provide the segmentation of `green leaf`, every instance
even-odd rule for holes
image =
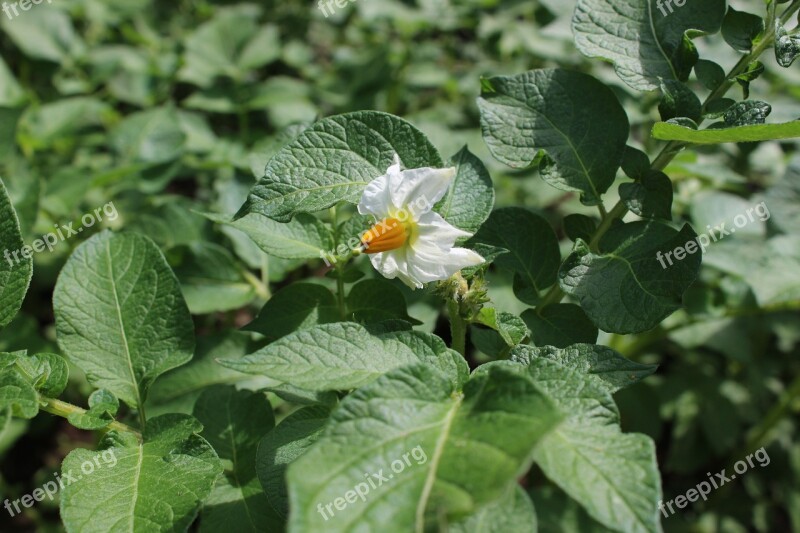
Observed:
[[[367,183],[386,173],[396,153],[405,168],[442,167],[443,163],[438,153],[422,132],[399,117],[375,111],[362,111],[326,118],[316,123],[277,153],[267,165],[264,177],[259,179],[236,218],[257,212],[280,222],[287,222],[301,212],[314,212],[326,209],[342,201],[358,203]]]
[[[39,411],[39,396],[30,382],[14,367],[10,366],[0,369],[0,428],[4,428],[10,416],[29,419],[35,417]]]
[[[702,2],[688,2],[682,6],[677,6],[670,2],[660,2],[656,0],[578,0],[572,24],[576,44],[581,53],[589,57],[598,57],[612,62],[619,77],[629,86],[638,90],[653,90],[658,88],[660,79],[686,81],[698,58],[698,53],[688,36],[694,37],[704,34],[713,34],[720,30],[726,11],[726,0],[706,0]]]
[[[494,204],[495,194],[490,175],[483,163],[465,146],[447,162],[446,166],[456,168],[457,173],[447,193],[434,208],[446,221],[458,228],[474,234],[490,215]]]
[[[667,175],[659,171],[653,171],[642,178],[640,182],[620,184],[619,193],[621,199],[629,210],[643,218],[657,218],[667,220],[672,220],[672,212],[673,190],[672,183]]]
[[[627,115],[614,94],[606,85],[586,74],[558,69],[544,69],[531,71],[512,77],[495,77],[482,80],[482,91],[478,103],[480,109],[483,137],[495,157],[512,167],[521,168],[537,165],[544,180],[558,189],[582,192],[582,201],[588,205],[596,205],[613,182],[620,166],[629,132]],[[582,120],[574,120],[578,113]]]
[[[211,87],[216,77],[229,77],[237,80],[243,78],[249,70],[261,67],[280,57],[280,47],[278,29],[269,25],[259,27],[257,22],[262,10],[251,3],[220,9],[211,20],[201,25],[185,38],[184,64],[179,73],[179,78],[202,87]]]
[[[2,354],[2,366],[15,365],[17,370],[33,387],[36,391],[45,396],[57,398],[66,388],[69,376],[69,368],[64,358],[56,354],[48,353],[40,353],[28,356],[24,351],[11,354]]]
[[[617,226],[608,232],[599,244],[599,253],[592,252],[583,241],[579,241],[560,269],[559,279],[562,290],[576,298],[587,315],[600,330],[615,333],[636,333],[652,329],[681,306],[681,297],[697,276],[701,261],[698,245],[693,245],[694,252],[690,254],[682,247],[695,240],[697,234],[686,224],[680,232],[657,222],[635,222]],[[680,247],[685,258],[671,261],[672,254]]]
[[[497,500],[515,485],[517,477],[527,470],[531,453],[537,444],[559,421],[560,415],[529,379],[499,368],[472,378],[461,393],[453,388],[452,381],[425,365],[413,365],[393,372],[348,396],[334,413],[324,433],[317,443],[288,468],[290,500],[294,512],[290,517],[290,531],[351,531],[355,524],[370,530],[419,531],[435,523],[436,518],[458,517],[477,511],[481,505]]]
[[[640,179],[650,171],[651,167],[650,159],[647,154],[637,149],[630,146],[626,146],[621,165],[623,172],[632,179],[636,180]]]
[[[527,365],[527,372],[533,380],[569,417],[545,437],[542,442],[534,451],[535,461],[547,477],[584,507],[591,516],[602,524],[615,530],[635,532],[660,532],[658,504],[661,498],[661,483],[652,439],[641,434],[622,434],[619,427],[619,415],[608,388],[598,377],[586,374],[544,358],[534,358]]]
[[[744,12],[738,11],[729,5],[721,30],[724,39],[733,49],[743,52],[749,52],[752,48],[755,40],[762,35],[765,29],[765,24],[763,19],[759,16]]]
[[[658,107],[661,118],[664,122],[674,118],[685,117],[697,122],[701,119],[702,113],[702,104],[699,99],[692,90],[683,83],[675,80],[662,80],[661,87],[663,97]]]
[[[128,115],[112,132],[110,142],[112,146],[124,161],[151,164],[157,164],[169,162],[179,157],[183,151],[186,136],[180,126],[176,110],[171,107],[160,107]]]
[[[329,289],[317,284],[299,282],[291,284],[276,292],[264,306],[254,320],[243,329],[247,331],[253,331],[265,336],[269,342],[274,341],[294,332],[310,328],[317,325],[340,321],[341,317],[335,297]]]
[[[359,387],[373,381],[394,368],[427,360],[436,360],[448,349],[439,339],[420,332],[392,332],[375,335],[371,334],[365,327],[355,323],[345,322],[332,324],[324,324],[290,334],[240,360],[223,359],[219,362],[224,366],[241,372],[263,375],[284,383],[312,391],[345,390]]]
[[[217,385],[206,389],[198,399],[194,409],[194,415],[203,426],[202,435],[217,453],[222,461],[231,464],[224,476],[219,479],[209,498],[205,501],[201,517],[201,531],[220,531],[224,530],[261,532],[277,530],[282,522],[271,510],[256,474],[256,453],[260,440],[275,426],[272,409],[264,394],[250,391],[238,391],[232,386]]]
[[[800,36],[789,34],[783,25],[780,21],[776,21],[776,34],[774,47],[776,59],[780,66],[786,68],[790,67],[798,56],[800,56]]]
[[[0,25],[17,47],[29,58],[62,64],[81,56],[85,50],[85,45],[73,26],[69,14],[64,10],[54,6],[48,6],[44,9],[35,8],[26,12],[20,11],[18,16],[13,18],[4,16],[0,17]]]
[[[726,80],[726,74],[723,68],[715,62],[703,59],[697,61],[694,67],[695,73],[698,79],[706,89],[713,90],[720,86]]]
[[[286,518],[289,513],[288,491],[285,478],[288,466],[305,453],[320,437],[322,430],[330,415],[330,409],[322,406],[314,406],[301,409],[288,416],[274,429],[265,435],[258,446],[256,469],[267,499],[273,510],[282,518]]]
[[[566,215],[563,221],[564,229],[567,236],[573,241],[575,241],[580,238],[588,242],[598,227],[594,219],[585,215],[577,214]]]
[[[184,245],[171,249],[168,253],[169,260],[180,283],[182,292],[191,313],[199,315],[239,309],[252,302],[256,295],[255,287],[244,276],[244,269],[226,248],[210,242],[196,242],[189,245]]]
[[[327,225],[312,215],[301,213],[287,223],[278,222],[260,214],[250,214],[235,220],[228,216],[208,213],[204,215],[211,220],[221,224],[226,224],[243,232],[263,251],[273,256],[285,259],[309,259],[323,257],[323,254],[333,252],[335,247],[332,230]]]
[[[32,277],[33,265],[32,256],[24,257],[21,253],[24,243],[20,231],[19,222],[4,183],[0,178],[0,245],[3,249],[4,256],[0,262],[0,328],[4,327],[12,320],[19,310],[25,297]]]
[[[252,352],[256,345],[249,334],[234,330],[205,337],[198,337],[196,354],[189,363],[167,372],[158,378],[151,389],[146,403],[148,414],[156,414],[180,412],[190,415],[197,399],[204,390],[217,384],[233,384],[240,388],[259,389],[275,383],[265,378],[256,377],[223,367],[216,362],[218,358],[241,358]]]
[[[70,360],[86,372],[88,381],[97,387],[106,388],[133,408],[139,408],[145,400],[149,386],[159,375],[190,360],[195,346],[193,323],[176,278],[158,247],[146,237],[132,233],[115,234],[105,231],[80,244],[64,267],[55,288],[53,299],[59,345]]]
[[[89,430],[95,430],[104,428],[114,421],[119,407],[119,401],[112,393],[104,389],[100,389],[93,392],[88,399],[89,409],[84,413],[71,413],[68,417],[68,421],[74,426],[80,429]]]
[[[523,288],[529,288],[535,291],[535,297],[522,299],[527,303],[536,304],[540,293],[555,283],[561,257],[557,238],[552,228],[545,219],[523,208],[511,207],[495,210],[486,222],[469,242],[469,246],[488,245],[509,251],[494,258],[494,264],[501,268],[509,270],[515,274],[515,292],[519,298]]]
[[[779,124],[761,124],[729,128],[709,129],[699,131],[668,123],[656,123],[652,132],[654,138],[667,141],[678,141],[696,144],[717,144],[726,143],[757,142],[775,140],[791,139],[800,137],[800,120],[787,123]]]
[[[729,108],[723,115],[725,126],[730,127],[745,126],[757,124],[764,124],[767,116],[771,114],[772,108],[770,105],[764,102],[755,100],[745,100],[747,101],[738,102]]]
[[[391,283],[383,279],[364,280],[353,286],[347,296],[346,301],[348,312],[348,320],[364,324],[369,324],[394,319],[402,320],[417,326],[422,323],[408,315],[406,300],[401,290]]]
[[[45,104],[38,107],[29,107],[20,120],[19,129],[20,143],[38,149],[49,148],[60,143],[69,142],[75,142],[71,137],[85,129],[103,124],[107,115],[111,113],[111,106],[98,98],[90,97],[72,97]]]
[[[538,531],[536,511],[530,498],[522,487],[517,486],[513,488],[512,493],[484,506],[480,510],[461,522],[448,524],[448,531],[454,533],[534,533]]]
[[[561,349],[551,346],[540,347],[518,346],[512,351],[511,359],[529,366],[537,358],[544,358],[554,361],[560,365],[577,371],[581,373],[595,376],[599,378],[596,383],[612,393],[638,382],[654,373],[657,369],[658,365],[636,363],[625,358],[617,352],[608,347],[586,343],[588,344],[575,344]]]
[[[536,346],[552,346],[563,348],[576,343],[593,343],[597,340],[598,330],[579,306],[572,304],[564,304],[560,303],[546,306],[541,309],[529,309],[522,313],[521,317],[530,330],[532,343]]]
[[[61,495],[61,517],[68,532],[88,533],[114,531],[137,531],[154,530],[176,532],[187,530],[194,520],[202,502],[206,499],[222,469],[219,459],[210,444],[199,435],[203,427],[194,419],[185,415],[166,415],[149,420],[141,444],[114,431],[105,438],[99,451],[94,452],[84,449],[73,450],[63,461],[62,470],[64,479],[70,473],[76,480],[71,483],[66,482]]]
[[[506,344],[510,347],[520,344],[524,338],[528,335],[528,330],[523,320],[519,317],[511,313],[503,312],[498,312],[495,308],[487,307],[483,307],[476,317],[475,322],[486,326],[497,332]]]
[[[743,88],[743,96],[745,99],[749,98],[750,92],[750,83],[762,75],[765,71],[765,66],[759,61],[754,61],[749,64],[744,72],[735,77],[735,81]]]

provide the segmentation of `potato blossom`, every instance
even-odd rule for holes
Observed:
[[[443,198],[456,174],[456,168],[437,169],[425,168],[401,170],[399,158],[396,154],[393,163],[383,175],[370,182],[364,191],[358,207],[359,214],[374,216],[377,221],[362,237],[362,250],[369,255],[372,265],[385,277],[391,279],[398,278],[411,288],[422,288],[424,283],[446,279],[466,267],[478,265],[484,262],[483,257],[470,249],[455,247],[455,240],[472,235],[451,225],[440,215],[432,210],[435,204]]]

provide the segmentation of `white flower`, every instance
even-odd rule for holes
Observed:
[[[456,173],[456,168],[439,169],[421,168],[401,171],[399,157],[395,155],[394,164],[387,169],[386,174],[373,180],[365,189],[358,207],[359,213],[373,215],[378,222],[363,235],[362,244],[374,267],[386,278],[398,278],[412,288],[422,288],[424,283],[446,279],[466,267],[482,264],[485,260],[473,250],[454,247],[455,241],[462,237],[471,237],[470,233],[461,230],[446,222],[442,216],[432,211],[433,206],[444,197]]]

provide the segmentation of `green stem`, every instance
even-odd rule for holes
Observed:
[[[246,280],[255,290],[259,297],[266,300],[270,299],[270,292],[268,287],[256,276],[249,271],[243,268],[242,273]]]
[[[41,396],[40,399],[40,408],[45,411],[60,417],[67,418],[72,414],[84,414],[88,411],[82,408],[60,400]],[[116,421],[112,421],[107,428],[109,430],[115,430],[134,434],[141,442],[142,434],[138,431],[126,425]],[[140,416],[144,416],[144,409],[139,409]]]
[[[451,348],[459,353],[466,358],[466,341],[467,323],[460,315],[460,307],[457,301],[453,299],[449,299],[447,304],[451,330],[451,335],[452,339],[451,344]]]

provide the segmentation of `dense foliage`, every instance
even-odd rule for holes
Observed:
[[[0,44],[0,493],[2,531],[449,531],[482,532],[583,531],[800,531],[800,150],[799,0],[373,0],[239,3],[223,0],[26,0],[2,6]],[[392,234],[408,265],[388,265],[367,247],[398,211],[374,212],[383,193],[390,208],[396,196],[425,215]],[[447,262],[424,261],[423,236],[468,266],[452,275]],[[439,236],[424,234],[421,220],[435,221]]]

